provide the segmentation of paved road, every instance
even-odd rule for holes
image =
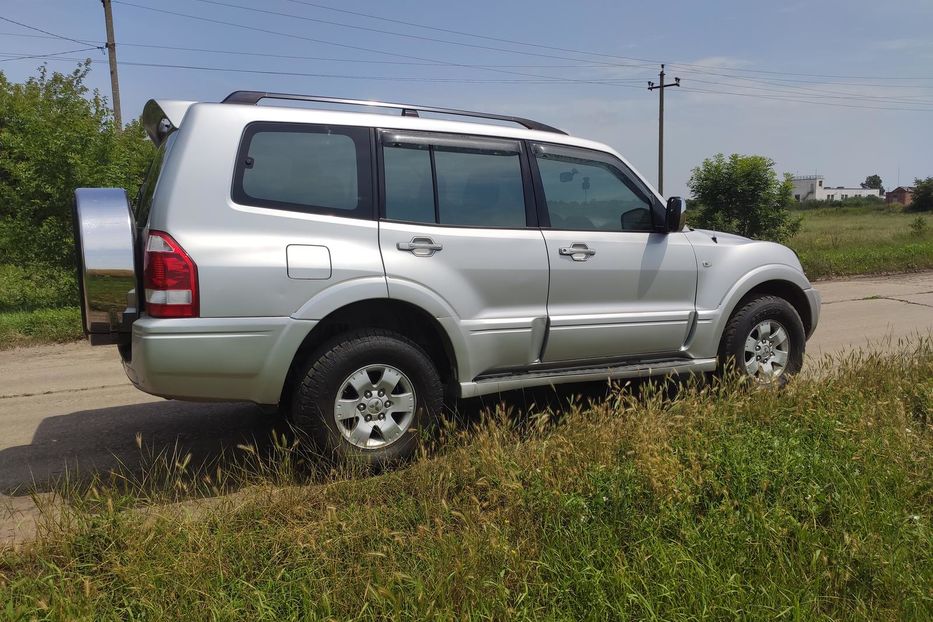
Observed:
[[[4,505],[31,506],[23,494],[31,488],[46,489],[51,481],[66,474],[102,472],[117,467],[120,462],[133,469],[142,468],[150,455],[165,451],[192,452],[194,462],[213,460],[243,441],[267,439],[276,421],[249,404],[200,404],[162,400],[137,391],[127,382],[114,349],[79,343],[0,352],[0,497],[11,494],[19,498],[0,498],[0,524]],[[933,271],[911,275],[822,282],[818,286],[825,301],[819,329],[808,345],[811,358],[855,347],[896,349],[898,339],[933,332]],[[141,435],[145,450],[137,448],[137,435]]]

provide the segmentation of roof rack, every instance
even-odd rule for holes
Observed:
[[[235,91],[226,97],[221,103],[255,105],[263,99],[272,99],[317,102],[346,105],[367,106],[385,108],[400,109],[403,116],[409,116],[418,117],[420,112],[444,114],[512,122],[521,125],[528,129],[561,134],[566,134],[566,132],[545,124],[525,118],[512,116],[444,108],[366,100],[347,99],[321,96],[252,91]]]

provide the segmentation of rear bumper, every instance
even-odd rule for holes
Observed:
[[[811,287],[811,288],[804,290],[810,308],[811,318],[809,329],[806,336],[808,340],[815,331],[819,322],[821,309],[821,296],[817,290]]]
[[[250,401],[263,404],[278,403],[287,373],[298,348],[317,321],[286,318],[221,318],[157,319],[144,316],[133,323],[132,331],[132,351],[123,364],[127,375],[136,387],[145,392],[164,397],[193,400],[216,401]]]

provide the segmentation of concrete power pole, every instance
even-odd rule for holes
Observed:
[[[659,84],[649,81],[648,91],[659,90],[659,136],[658,159],[658,192],[663,195],[663,149],[664,127],[664,90],[668,87],[680,86],[680,78],[675,76],[674,83],[669,84],[665,84],[665,65],[662,63],[659,78]]]
[[[112,89],[113,110],[115,126],[118,132],[122,130],[122,120],[120,98],[116,52],[116,48],[112,15],[111,0],[101,0],[104,10],[107,40],[106,47],[108,52],[111,83]]]

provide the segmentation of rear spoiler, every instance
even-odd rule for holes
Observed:
[[[156,146],[160,146],[171,133],[179,128],[189,107],[196,102],[189,101],[167,100],[157,100],[151,99],[145,105],[142,117],[142,122],[149,137]]]

